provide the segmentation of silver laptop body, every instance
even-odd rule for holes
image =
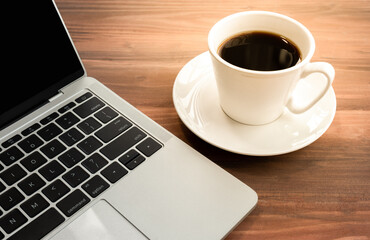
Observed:
[[[74,61],[80,65],[80,69],[75,69],[72,77],[77,75],[76,79],[60,80],[54,85],[65,84],[37,108],[28,106],[32,111],[23,107],[23,113],[14,113],[10,107],[1,108],[0,117],[0,184],[0,236],[6,239],[169,239],[222,239],[253,210],[257,202],[257,195],[252,189],[197,152],[173,135],[140,112],[97,80],[87,76],[85,71],[66,30],[63,39],[68,49],[63,49],[62,53],[72,49],[75,55]],[[65,28],[53,1],[38,1],[28,6],[50,12],[55,11],[55,15],[47,17],[58,17],[57,21]],[[13,88],[8,90],[5,82],[1,94],[22,88],[23,82],[30,81],[37,85],[38,78],[18,78],[15,74]],[[13,108],[18,108],[26,102],[32,102],[32,96],[28,96]],[[51,52],[60,46],[51,44]],[[66,64],[58,64],[57,68],[64,69]],[[22,72],[22,63],[17,63],[17,67]],[[21,95],[23,91],[16,91],[14,95]],[[10,101],[4,105],[13,107]],[[29,37],[38,38],[38,34]],[[125,139],[130,137],[129,144]],[[51,29],[48,34],[54,34]],[[35,64],[28,62],[34,68]],[[56,129],[56,133],[49,134]]]

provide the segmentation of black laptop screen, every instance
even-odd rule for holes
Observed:
[[[2,73],[0,89],[0,129],[18,118],[23,116],[42,104],[57,93],[59,89],[76,79],[84,75],[84,71],[82,65],[75,51],[64,26],[54,5],[53,1],[49,0],[35,1],[5,1],[11,3],[2,4],[1,30],[2,46],[1,54],[2,60]]]

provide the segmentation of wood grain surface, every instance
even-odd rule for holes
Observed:
[[[95,77],[151,118],[255,190],[260,195],[257,207],[227,238],[228,240],[247,239],[320,239],[361,240],[370,239],[370,15],[370,0],[347,1],[341,0],[267,1],[181,0],[109,0],[56,0],[57,4],[89,76]],[[330,62],[337,69],[333,86],[337,99],[337,111],[333,123],[324,135],[312,144],[296,152],[272,157],[258,157],[238,155],[221,150],[201,140],[185,127],[177,115],[172,100],[172,88],[176,75],[187,62],[207,49],[207,32],[217,20],[233,13],[248,10],[264,10],[278,12],[296,19],[309,28],[316,40],[316,51],[312,60]]]

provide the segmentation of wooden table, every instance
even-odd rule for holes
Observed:
[[[235,239],[370,239],[370,1],[319,0],[303,1],[279,0],[260,1],[256,0],[238,1],[205,0],[201,1],[171,0],[114,0],[110,1],[96,0],[56,0],[69,31],[89,75],[98,79],[151,118],[255,190],[259,196],[259,202],[255,210],[228,236],[228,240]],[[217,20],[235,12],[249,10],[266,10],[282,13],[298,20],[310,29],[316,40],[316,51],[312,60],[331,62],[337,71],[333,86],[337,99],[337,111],[333,123],[324,135],[311,145],[292,153],[270,157],[243,156],[221,150],[201,140],[185,127],[177,115],[172,100],[172,89],[175,78],[181,67],[194,57],[207,50],[207,32]]]

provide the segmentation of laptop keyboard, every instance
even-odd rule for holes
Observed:
[[[163,146],[131,121],[127,119],[90,92],[86,92],[76,99],[38,122],[33,124],[1,144],[0,155],[0,239],[4,239],[6,235],[10,239],[40,239],[62,223],[95,198],[143,162]]]

